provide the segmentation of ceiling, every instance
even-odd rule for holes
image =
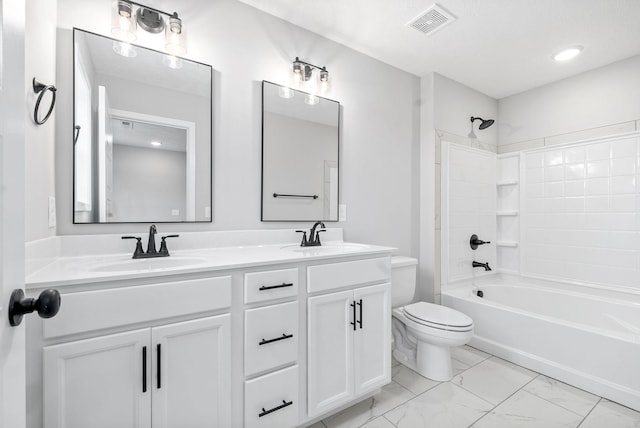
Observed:
[[[405,25],[434,4],[433,0],[239,0],[247,4],[418,76],[436,72],[497,99],[518,93],[633,56],[640,54],[640,0],[439,0],[436,2],[457,18],[453,23],[428,36]],[[550,56],[562,48],[581,44],[585,49],[579,57],[568,63],[555,63]]]

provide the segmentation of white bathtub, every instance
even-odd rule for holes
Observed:
[[[474,282],[466,281],[442,286],[442,304],[458,310],[470,316],[474,321],[475,335],[470,345],[510,361],[640,411],[640,294],[522,278],[515,276],[493,275]],[[478,289],[484,293],[483,299],[476,295]]]

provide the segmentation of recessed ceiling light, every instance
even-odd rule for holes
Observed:
[[[163,144],[159,141],[152,141],[149,143],[153,146],[157,147],[162,145]]]
[[[561,62],[569,61],[579,55],[583,49],[583,46],[572,46],[574,47],[567,48],[560,51],[553,55],[553,59],[556,61]]]

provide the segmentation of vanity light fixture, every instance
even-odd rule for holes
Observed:
[[[293,63],[293,72],[295,83],[305,83],[310,81],[313,75],[313,69],[319,70],[319,74],[320,90],[325,91],[328,89],[329,73],[325,66],[322,67],[303,61],[296,57]]]
[[[170,14],[166,12],[128,0],[117,0],[113,2],[112,21],[112,32],[115,36],[128,43],[135,41],[137,38],[137,32],[138,26],[147,32],[154,34],[165,31],[165,47],[168,53],[172,55],[184,55],[186,51],[184,39],[182,20],[178,16],[176,12]]]

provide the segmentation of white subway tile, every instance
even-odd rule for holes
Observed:
[[[562,165],[557,165],[555,166],[549,166],[544,168],[544,177],[545,181],[558,181],[564,179],[564,169]]]
[[[563,150],[552,150],[544,152],[544,165],[549,166],[560,165],[564,163],[564,159]]]
[[[564,182],[560,181],[545,183],[544,187],[544,197],[560,197],[564,195]]]
[[[564,196],[583,196],[585,193],[585,180],[577,180],[575,181],[564,181]]]
[[[631,138],[612,142],[612,158],[629,157],[636,157],[638,154],[638,147],[639,143],[637,138]]]
[[[585,181],[585,195],[589,196],[604,195],[609,195],[609,178],[591,178],[586,180]]]
[[[531,184],[527,184],[526,189],[526,197],[531,198],[540,198],[544,196],[544,183],[535,183]]]
[[[635,175],[636,171],[637,157],[629,157],[625,158],[617,158],[612,160],[611,165],[611,175],[615,176],[622,175]]]
[[[586,146],[586,160],[589,161],[608,159],[611,157],[611,144],[608,142],[604,143],[600,143],[590,144]]]
[[[529,169],[526,169],[525,178],[526,176],[526,181],[529,183],[539,183],[544,181],[544,169],[542,168],[533,168]]]
[[[583,179],[585,176],[585,163],[576,163],[574,164],[569,164],[565,165],[565,179]]]
[[[636,192],[636,176],[619,176],[617,177],[612,177],[611,182],[611,193],[615,195],[618,194],[632,194]]]
[[[524,161],[526,168],[540,168],[544,167],[544,152],[536,152],[534,153],[527,153],[524,157]]]
[[[586,176],[590,178],[599,177],[604,177],[609,176],[610,172],[610,164],[609,160],[599,160],[597,161],[592,161],[587,163]]]
[[[584,197],[566,197],[565,200],[565,212],[570,213],[581,212],[585,212],[585,204]]]
[[[624,195],[615,195],[611,196],[611,210],[617,212],[636,212],[636,195],[630,194],[626,194]]]
[[[565,162],[568,163],[584,162],[585,158],[585,149],[583,146],[577,147],[567,148],[564,150]]]
[[[637,252],[628,250],[607,249],[603,251],[606,255],[607,260],[606,265],[612,267],[618,267],[622,268],[631,269],[635,268],[637,263]]]
[[[564,198],[546,198],[544,199],[545,205],[545,211],[548,213],[560,213],[564,212]]]
[[[618,231],[610,231],[607,237],[608,241],[607,243],[609,248],[613,248],[625,250],[633,250],[640,251],[640,232]]]

